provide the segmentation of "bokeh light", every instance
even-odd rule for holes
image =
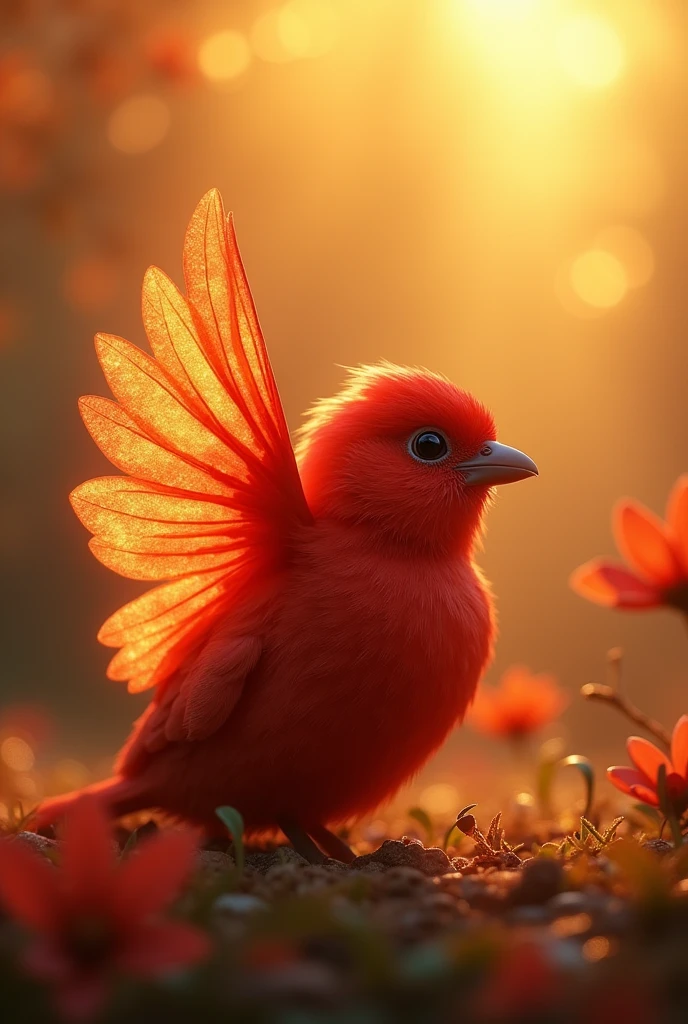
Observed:
[[[318,57],[328,52],[334,44],[337,35],[338,21],[334,5],[328,0],[290,0],[278,12],[278,33],[286,51],[295,57]]]
[[[624,298],[629,286],[628,278],[622,262],[613,254],[603,249],[593,248],[583,253],[574,260],[570,269],[570,281],[575,294],[585,303],[597,309],[605,309],[615,306]]]
[[[199,49],[198,56],[199,67],[204,76],[211,81],[217,83],[228,82],[238,77],[245,72],[251,62],[251,53],[249,45],[245,36],[235,30],[226,30],[215,33],[204,40]]]
[[[615,225],[604,229],[595,236],[594,246],[611,254],[619,260],[623,266],[628,287],[635,288],[644,285],[652,278],[655,267],[655,259],[652,247],[640,231],[627,225]]]
[[[11,736],[4,739],[0,744],[0,758],[9,769],[18,772],[25,772],[29,771],[33,768],[35,761],[35,756],[31,747],[23,738],[16,736]]]
[[[421,806],[431,814],[455,816],[459,809],[459,794],[457,789],[452,783],[438,782],[424,788],[420,795]]]
[[[108,124],[108,139],[114,148],[126,154],[140,154],[153,149],[162,142],[169,130],[171,121],[170,110],[166,103],[156,95],[142,94],[124,100],[111,114]]]
[[[591,14],[580,14],[564,19],[557,32],[556,43],[556,53],[562,69],[578,84],[587,88],[594,89],[605,87],[618,78],[624,68],[625,54],[622,42],[614,27],[602,18]]]
[[[250,42],[254,52],[261,60],[271,63],[283,63],[294,59],[295,55],[287,46],[283,37],[281,16],[282,12],[280,8],[270,8],[257,18],[250,32]]]

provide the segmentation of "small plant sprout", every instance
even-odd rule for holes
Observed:
[[[542,845],[539,850],[540,854],[566,857],[580,853],[597,854],[605,850],[616,841],[616,833],[620,825],[625,819],[621,816],[617,817],[602,833],[585,817],[581,816],[579,829],[567,836],[561,842],[549,842]]]
[[[223,806],[216,809],[217,816],[227,829],[232,839],[232,840],[237,877],[243,876],[245,859],[243,838],[244,828],[244,823],[242,815],[235,808],[228,806]]]

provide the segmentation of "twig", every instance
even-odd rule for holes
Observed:
[[[588,683],[581,688],[581,695],[587,699],[597,700],[611,705],[628,717],[633,723],[651,734],[669,750],[671,746],[671,735],[660,723],[645,714],[616,690],[606,684]]]

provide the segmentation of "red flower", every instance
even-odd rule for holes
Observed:
[[[552,963],[545,949],[531,942],[505,948],[498,963],[476,994],[473,1012],[479,1020],[509,1020],[534,1015],[539,1015],[551,1007],[554,1000],[561,995],[562,981],[561,973]]]
[[[25,967],[31,974],[55,986],[58,1006],[71,1019],[86,1019],[98,1011],[106,998],[112,976],[119,973],[150,977],[194,963],[208,955],[209,938],[190,924],[160,919],[160,911],[174,899],[192,867],[196,846],[191,834],[179,831],[160,834],[143,845],[119,865],[113,847],[109,825],[97,800],[89,795],[79,799],[65,818],[63,856],[58,870],[47,861],[14,839],[0,842],[0,899],[9,913],[37,935],[25,954]]]
[[[641,504],[627,498],[617,505],[612,519],[616,545],[629,564],[630,569],[603,559],[595,559],[578,568],[571,577],[571,585],[578,594],[603,605],[628,609],[644,609],[666,605],[688,612],[688,474],[678,479],[668,500],[666,523],[661,520]]]
[[[664,763],[666,770],[666,786],[667,794],[678,814],[688,809],[688,715],[683,715],[675,725],[672,736],[670,759],[650,741],[635,735],[627,740],[627,750],[634,767],[613,766],[607,769],[608,778],[620,790],[649,805],[659,806],[659,795],[657,789],[659,767]]]
[[[541,728],[558,717],[568,704],[568,697],[558,686],[553,676],[546,674],[534,674],[527,668],[516,665],[503,674],[498,687],[480,688],[470,713],[470,721],[474,728],[481,732],[497,736],[516,738],[526,735]]]

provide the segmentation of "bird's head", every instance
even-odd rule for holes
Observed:
[[[493,416],[479,401],[444,377],[425,370],[384,364],[353,369],[345,387],[333,398],[319,401],[311,410],[301,431],[297,452],[306,496],[315,516],[368,525],[378,534],[405,546],[432,551],[462,550],[470,552],[491,487],[537,475],[536,465],[522,452],[497,442]]]

